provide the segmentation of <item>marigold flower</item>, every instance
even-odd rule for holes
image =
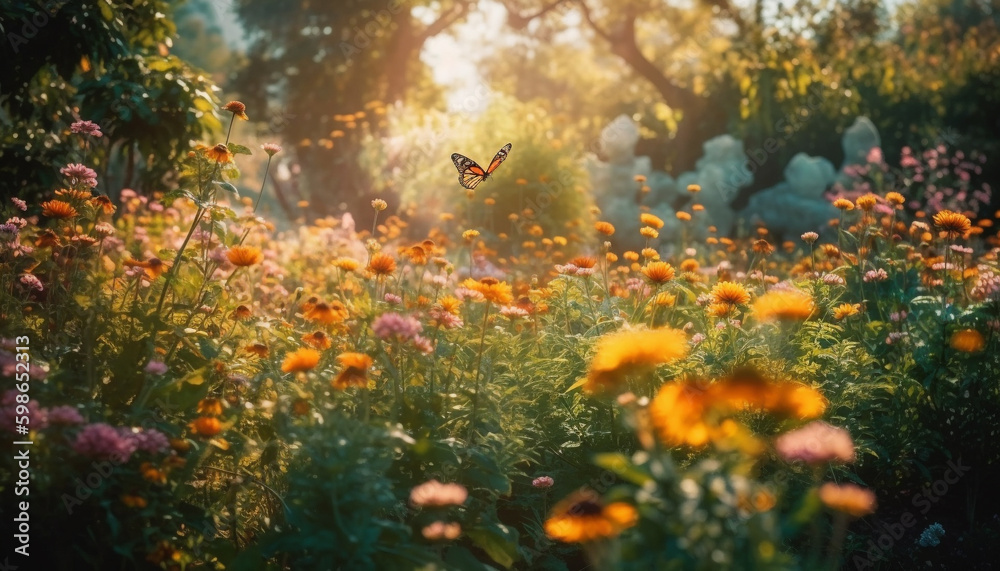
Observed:
[[[856,199],[856,206],[862,210],[866,211],[870,211],[877,204],[878,198],[877,196],[871,193],[868,193]]]
[[[354,352],[346,352],[338,355],[337,359],[343,369],[336,378],[331,381],[331,385],[336,389],[343,390],[350,386],[367,387],[368,383],[368,371],[371,367],[373,363],[372,358],[366,354]]]
[[[872,491],[850,483],[840,484],[829,482],[819,488],[819,496],[822,503],[831,509],[845,513],[854,517],[860,517],[873,513],[877,507],[875,495]]]
[[[238,117],[242,120],[247,120],[249,119],[246,113],[246,106],[242,102],[236,101],[230,101],[221,109],[231,112],[234,116]]]
[[[978,331],[974,329],[962,329],[953,333],[949,342],[950,347],[958,351],[969,353],[980,352],[985,346],[985,340],[983,335]]]
[[[464,486],[454,483],[442,483],[435,478],[413,488],[410,494],[410,503],[415,506],[422,507],[440,507],[463,504],[468,496],[468,492]]]
[[[652,301],[655,307],[671,307],[675,305],[676,300],[676,296],[669,292],[661,292],[654,296]]]
[[[849,211],[854,209],[855,207],[854,203],[847,199],[839,198],[833,202],[833,206],[837,208],[842,211]]]
[[[663,220],[656,216],[652,214],[648,213],[640,213],[640,223],[644,225],[653,227],[655,229],[661,229],[664,225]]]
[[[595,228],[597,232],[606,236],[610,236],[614,234],[615,228],[611,223],[604,221],[599,221],[595,223]]]
[[[660,329],[641,329],[622,331],[603,336],[597,343],[595,354],[589,366],[587,381],[583,387],[589,392],[595,392],[612,389],[620,385],[626,376],[635,372],[679,359],[687,355],[689,348],[686,335],[683,331],[667,328]]]
[[[590,269],[595,267],[597,262],[596,258],[588,256],[578,256],[571,259],[569,263],[579,268]]]
[[[328,303],[324,302],[319,302],[313,305],[305,313],[306,319],[328,325],[341,322],[349,317],[349,312],[341,302],[335,300]]]
[[[282,364],[281,370],[286,373],[291,372],[299,372],[311,370],[318,365],[321,355],[318,351],[308,348],[302,348],[286,354]]]
[[[733,306],[744,305],[750,301],[750,295],[742,284],[729,281],[723,281],[716,284],[713,288],[710,295],[713,303]]]
[[[42,214],[46,217],[60,219],[67,219],[76,217],[78,215],[78,211],[69,203],[59,200],[52,200],[42,203],[43,210]]]
[[[784,320],[806,320],[813,312],[815,307],[812,297],[807,293],[797,290],[782,290],[769,292],[758,298],[753,307],[754,314],[762,321],[769,321],[777,319]]]
[[[885,197],[886,201],[895,206],[899,206],[905,203],[905,199],[903,195],[897,192],[888,192]]]
[[[226,253],[227,259],[234,265],[238,267],[248,267],[260,263],[263,259],[263,254],[260,249],[252,246],[246,246],[236,245],[228,249]]]
[[[638,513],[634,507],[624,502],[605,504],[596,493],[590,490],[581,490],[570,495],[555,506],[544,525],[547,536],[552,539],[568,543],[585,543],[615,536],[638,522]]]
[[[934,215],[933,219],[935,226],[946,232],[949,238],[954,238],[964,236],[971,228],[971,223],[970,219],[962,214],[947,210],[943,210]]]
[[[655,284],[663,284],[672,280],[675,276],[675,269],[668,263],[660,261],[654,261],[646,264],[641,271],[648,281]]]
[[[462,286],[480,293],[488,301],[498,305],[505,305],[510,304],[513,300],[512,289],[510,285],[506,283],[490,277],[484,277],[477,281],[471,278],[466,279],[462,284]]]
[[[396,269],[396,261],[391,255],[381,252],[380,252],[373,255],[369,262],[368,269],[371,273],[380,278],[392,275]]]
[[[222,429],[222,425],[218,418],[207,416],[202,416],[193,420],[189,425],[191,432],[198,436],[210,437],[219,434]]]
[[[656,229],[646,226],[641,228],[640,229],[640,234],[644,237],[648,239],[657,239],[659,235]]]
[[[632,251],[627,251],[623,253],[624,259],[630,262],[637,262],[640,257],[639,253]]]
[[[463,239],[466,243],[470,243],[476,238],[480,236],[480,232],[477,230],[472,229],[466,230],[461,234]]]

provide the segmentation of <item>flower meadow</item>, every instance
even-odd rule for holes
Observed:
[[[86,161],[87,142],[102,131],[90,121],[74,123],[71,134],[84,152],[59,172],[62,183],[40,202],[5,198],[0,229],[0,356],[5,384],[0,401],[2,443],[31,439],[30,553],[37,568],[286,569],[871,569],[983,567],[1000,533],[995,489],[1000,421],[1000,248],[985,194],[967,211],[972,188],[935,192],[923,180],[968,179],[965,157],[949,149],[908,150],[892,169],[879,151],[829,198],[840,214],[825,228],[797,236],[777,236],[758,226],[730,238],[709,226],[707,238],[660,239],[665,221],[636,205],[641,251],[619,248],[622,237],[595,207],[573,214],[564,229],[545,228],[531,209],[499,213],[477,191],[429,225],[413,223],[390,202],[375,196],[369,209],[281,230],[257,211],[269,179],[254,196],[236,194],[240,168],[262,165],[268,175],[279,145],[250,148],[231,141],[197,146],[183,158],[175,188],[147,196],[125,189],[112,201]],[[22,512],[10,487],[20,471],[11,451],[1,464],[4,515]],[[676,214],[683,229],[711,220],[692,183],[689,205]],[[230,136],[238,137],[246,106],[229,102]],[[486,214],[508,216],[507,233],[485,227]],[[19,369],[26,337],[31,365]]]

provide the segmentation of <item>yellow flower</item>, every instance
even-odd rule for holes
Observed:
[[[797,290],[781,290],[768,292],[756,300],[753,306],[754,313],[760,321],[769,321],[777,319],[786,320],[806,320],[813,312],[815,307],[812,297],[807,293]]]
[[[750,300],[750,295],[742,284],[728,281],[723,281],[716,284],[713,288],[711,292],[712,303],[719,304],[724,304],[732,306],[743,305],[747,304]]]
[[[974,329],[964,329],[954,332],[950,339],[950,347],[958,351],[969,353],[980,352],[985,346],[985,341],[983,335],[978,331]]]
[[[878,198],[877,196],[871,193],[868,193],[856,199],[856,206],[861,209],[865,211],[870,211],[877,204]]]
[[[588,379],[583,388],[589,392],[595,392],[614,388],[622,383],[626,376],[635,372],[679,359],[687,355],[689,348],[687,337],[683,331],[667,328],[649,330],[643,329],[621,331],[604,336],[597,343],[595,355],[588,368]]]
[[[595,223],[595,229],[601,234],[608,236],[614,235],[615,229],[611,223],[603,221],[599,221]]]
[[[675,269],[668,263],[660,261],[647,263],[641,270],[648,281],[655,284],[662,284],[672,280],[675,276]]]
[[[841,320],[854,315],[858,314],[861,308],[860,304],[856,304],[842,303],[834,309],[834,319]]]
[[[885,197],[886,201],[896,206],[902,205],[905,201],[903,195],[897,192],[888,192]]]
[[[651,227],[647,226],[640,228],[640,234],[644,237],[648,239],[653,239],[658,238],[658,234],[657,230]]]
[[[196,435],[209,437],[217,435],[222,429],[221,423],[216,417],[203,416],[195,419],[188,425],[192,433]]]
[[[298,372],[311,370],[316,367],[319,362],[321,356],[320,352],[309,348],[302,348],[293,352],[286,354],[281,369],[284,372]]]
[[[263,255],[260,249],[252,246],[241,246],[237,245],[230,248],[226,254],[228,260],[236,266],[241,267],[251,266],[260,263],[263,259]]]
[[[965,235],[971,228],[971,222],[967,216],[948,210],[942,210],[933,217],[934,225],[946,232],[949,238],[954,238]]]
[[[306,319],[328,325],[341,322],[349,317],[349,312],[341,302],[335,300],[329,303],[321,302],[312,305],[305,313]]]
[[[480,236],[480,232],[477,230],[471,229],[463,232],[462,235],[463,240],[467,243],[471,243],[474,239]]]
[[[360,266],[360,262],[352,258],[342,257],[338,257],[333,261],[333,265],[344,271],[349,272],[353,272],[357,270]]]
[[[572,494],[557,504],[544,525],[547,536],[552,539],[569,543],[584,543],[616,536],[622,531],[634,525],[638,520],[638,513],[634,507],[624,502],[605,504],[593,490],[581,490]]]
[[[484,277],[477,281],[471,278],[466,279],[462,284],[465,287],[477,291],[483,295],[486,300],[498,305],[506,305],[513,301],[512,289],[510,285],[506,283],[490,277]]]
[[[701,186],[697,184],[689,184],[687,187],[688,192],[695,193],[700,192],[701,190]]]
[[[847,199],[841,198],[833,201],[833,206],[843,211],[849,211],[854,209],[854,203]]]
[[[676,211],[676,217],[678,220],[685,221],[690,221],[692,218],[691,214],[687,212],[682,211],[678,211],[677,213]]]

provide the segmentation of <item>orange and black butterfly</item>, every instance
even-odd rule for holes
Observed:
[[[451,158],[459,172],[459,181],[462,186],[468,189],[474,189],[479,184],[488,178],[500,165],[507,157],[513,145],[509,143],[502,148],[497,153],[486,169],[484,169],[474,161],[463,155],[456,153],[452,154]]]

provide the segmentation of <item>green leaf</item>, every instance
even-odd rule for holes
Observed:
[[[234,194],[239,197],[238,189],[230,183],[223,181],[213,181],[214,184],[225,190]]]
[[[471,529],[467,533],[468,537],[479,547],[485,551],[493,560],[505,568],[510,568],[513,564],[517,557],[517,535],[515,531],[505,525],[497,523],[488,527],[479,527]]]
[[[624,455],[620,453],[605,453],[596,455],[593,460],[595,464],[615,474],[625,480],[641,486],[653,479],[649,474],[633,465],[633,463]]]
[[[231,142],[227,144],[230,151],[235,154],[252,155],[251,151],[248,147]]]

